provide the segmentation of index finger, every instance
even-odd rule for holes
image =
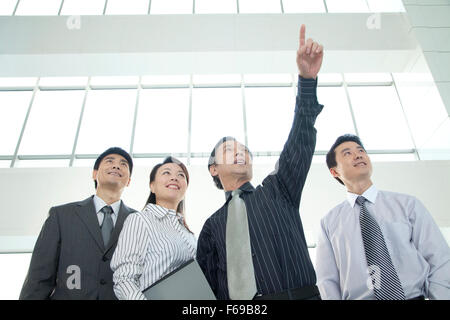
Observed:
[[[304,46],[305,44],[305,30],[306,28],[304,24],[302,24],[300,30],[300,46]]]

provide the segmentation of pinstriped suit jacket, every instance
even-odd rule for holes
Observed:
[[[295,288],[316,284],[316,276],[309,255],[299,212],[299,208],[302,190],[311,164],[316,142],[316,131],[314,124],[317,116],[324,107],[317,102],[316,92],[317,80],[299,78],[299,90],[296,101],[295,115],[291,131],[279,159],[275,171],[264,179],[263,183],[255,188],[248,182],[239,188],[244,191],[241,196],[245,202],[247,210],[252,253],[258,292],[262,294],[271,294]],[[229,197],[224,205],[206,221],[199,236],[197,250],[197,259],[218,299],[229,299],[227,281],[226,246],[225,237],[226,231],[227,209]]]
[[[46,299],[101,299],[112,300],[116,299],[113,291],[112,272],[109,264],[115,249],[119,235],[126,217],[135,210],[128,208],[122,201],[117,220],[109,243],[105,249],[92,196],[82,201],[71,203],[51,208],[48,217],[43,226],[34,248],[28,273],[20,295],[20,299],[31,299],[35,300]],[[77,284],[76,275],[79,269],[79,287]]]

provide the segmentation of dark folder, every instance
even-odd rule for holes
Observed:
[[[147,299],[156,300],[217,300],[209,285],[200,267],[195,259],[192,259],[177,269],[165,276],[143,291],[143,293]]]

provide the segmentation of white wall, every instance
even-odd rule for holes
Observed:
[[[26,252],[32,250],[35,240],[51,206],[84,199],[95,191],[91,178],[92,168],[22,168],[0,169],[0,197],[2,205],[0,212],[0,252]],[[373,180],[379,189],[401,192],[417,196],[426,206],[440,227],[450,227],[450,210],[448,206],[448,198],[450,194],[450,161],[417,161],[413,162],[375,162]],[[300,211],[309,245],[315,243],[315,231],[318,227],[320,218],[345,198],[345,189],[330,176],[325,164],[313,162],[303,194]],[[191,181],[186,197],[187,207],[187,222],[197,237],[205,220],[224,203],[224,193],[215,188],[205,165],[190,165],[189,169]],[[151,168],[136,166],[133,171],[132,182],[123,195],[124,203],[136,209],[142,209],[149,192],[148,179]],[[263,165],[254,165],[254,186],[261,182],[263,178],[273,170],[273,166]]]

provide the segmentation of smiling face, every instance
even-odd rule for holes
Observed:
[[[155,194],[157,203],[175,203],[177,206],[180,201],[184,199],[185,193],[187,189],[187,178],[185,173],[179,165],[175,163],[167,163],[159,167],[156,173],[154,180],[150,182],[150,187],[151,191]]]
[[[228,140],[218,146],[215,152],[215,164],[210,167],[210,172],[212,176],[218,176],[222,180],[233,176],[245,178],[251,181],[252,175],[252,168],[251,157],[247,148],[242,144],[234,140]]]
[[[369,181],[372,173],[372,165],[369,157],[363,147],[352,141],[347,141],[335,148],[336,166],[330,169],[331,174],[336,178],[341,179],[345,185],[363,181]]]
[[[93,171],[93,179],[97,181],[97,190],[104,188],[115,190],[121,190],[125,187],[129,185],[130,181],[130,172],[129,165],[127,161],[123,156],[116,154],[108,154],[100,163],[98,169]]]

